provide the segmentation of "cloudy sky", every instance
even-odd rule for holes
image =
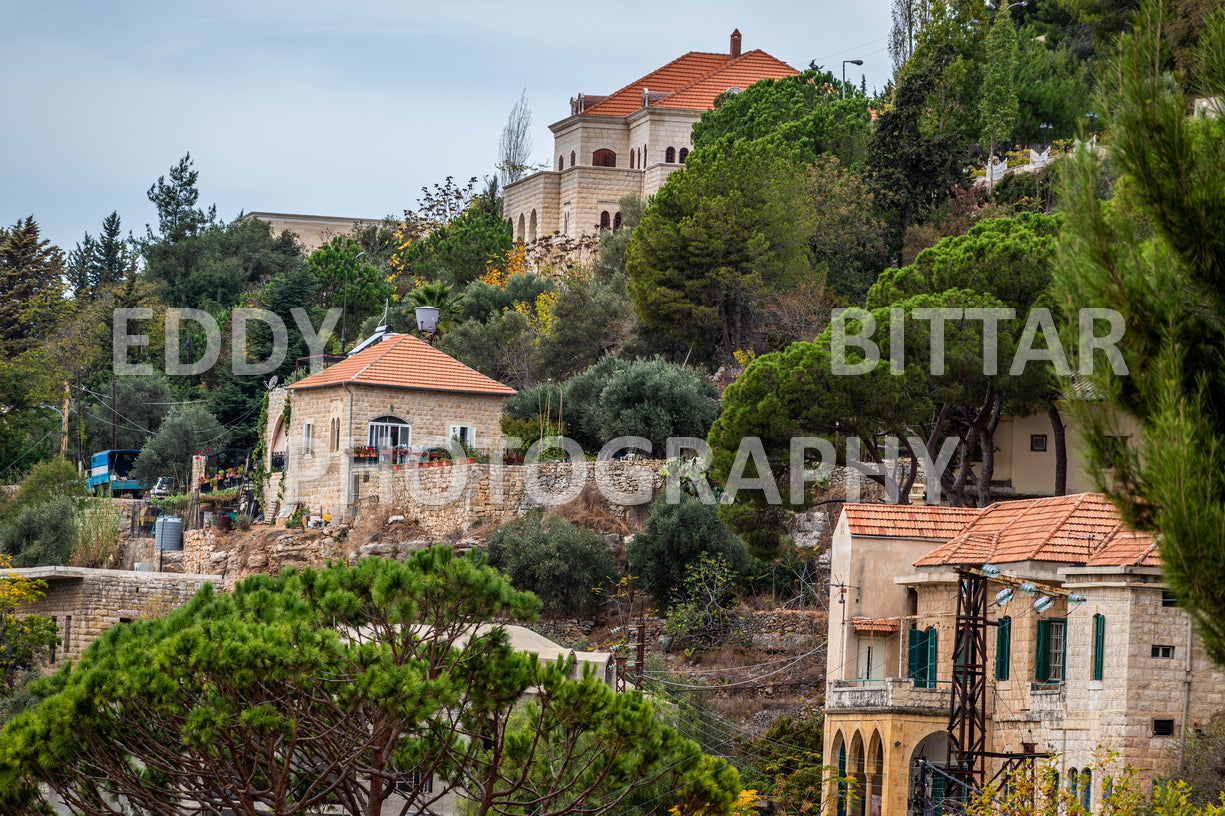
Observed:
[[[609,93],[687,51],[725,51],[732,28],[741,29],[745,51],[760,48],[800,69],[812,61],[838,73],[844,59],[864,59],[863,69],[848,64],[847,80],[865,75],[869,89],[882,87],[889,77],[889,0],[811,0],[807,2],[627,1],[604,3],[366,0],[344,5],[326,0],[219,0],[189,4],[172,0],[0,0],[0,226],[33,214],[47,238],[67,250],[114,209],[138,236],[156,215],[144,191],[189,150],[200,176],[201,205],[215,204],[226,221],[246,210],[378,218],[414,206],[421,187],[446,178],[491,175],[506,115],[525,88],[533,113],[533,155],[548,163],[553,143],[547,125],[568,115],[571,95]]]

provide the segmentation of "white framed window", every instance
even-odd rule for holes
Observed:
[[[471,449],[476,447],[476,430],[474,426],[451,425],[449,431],[449,438],[458,440],[464,445]]]
[[[860,634],[858,639],[856,680],[866,685],[873,685],[883,683],[885,676],[886,645],[885,639],[871,635]]]
[[[408,422],[395,416],[385,415],[371,421],[368,433],[368,445],[379,449],[411,445],[411,427]]]
[[[301,443],[301,453],[305,455],[313,453],[313,423],[303,423]]]

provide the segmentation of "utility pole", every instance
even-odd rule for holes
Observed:
[[[69,426],[68,415],[69,409],[70,389],[69,380],[64,380],[64,392],[61,429],[62,434],[60,450],[61,458],[67,460]]]

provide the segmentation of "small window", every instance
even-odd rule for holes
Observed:
[[[337,452],[340,448],[340,423],[339,418],[333,417],[330,422],[329,445],[330,452]]]
[[[620,230],[622,223],[622,217],[620,212],[614,213],[613,222],[613,230]]]
[[[1166,608],[1178,606],[1178,601],[1177,599],[1170,590],[1161,590],[1161,606]]]
[[[1086,814],[1090,812],[1092,788],[1092,770],[1086,767],[1082,772],[1082,776],[1080,788],[1081,798],[1081,804]]]
[[[574,167],[576,163],[576,155],[575,151],[571,151],[570,156],[570,167]]]
[[[601,230],[607,230],[611,228],[611,217],[609,211],[602,211],[600,217],[600,222],[599,226]]]
[[[616,167],[616,153],[609,149],[603,148],[595,151],[592,156],[592,165],[599,167]]]
[[[564,157],[559,155],[557,162],[557,170],[560,171],[564,169]]]
[[[133,619],[131,618],[120,617],[118,622],[122,624],[131,623]]]
[[[1047,434],[1032,434],[1030,437],[1030,451],[1035,452],[1047,452]]]
[[[313,423],[303,423],[301,446],[301,453],[305,455],[313,453]]]
[[[630,169],[635,169],[636,163],[636,151],[631,151],[630,158]]]
[[[685,164],[690,151],[686,148],[681,148],[679,152],[679,163]]]
[[[665,162],[670,164],[675,163],[676,155],[676,151],[674,147],[670,146],[665,149]]]
[[[1093,650],[1091,672],[1091,679],[1095,681],[1102,681],[1104,674],[1104,648],[1105,626],[1105,616],[1096,613],[1093,617]]]
[[[937,631],[933,626],[924,631],[917,628],[909,629],[908,648],[908,673],[913,682],[915,688],[933,688],[936,682],[937,652]]]
[[[72,615],[65,615],[61,636],[63,651],[67,652],[71,647],[72,623]]]
[[[1066,652],[1066,618],[1051,618],[1037,621],[1035,665],[1035,681],[1040,684],[1048,684],[1057,685],[1064,680],[1064,667]]]
[[[451,425],[449,431],[449,435],[451,439],[455,439],[465,446],[470,449],[475,448],[476,442],[476,427],[468,426]]]
[[[1153,719],[1153,736],[1158,737],[1170,737],[1174,736],[1175,730],[1175,721],[1172,719]]]
[[[1175,647],[1171,645],[1153,645],[1151,649],[1151,655],[1153,658],[1168,659],[1173,659]]]

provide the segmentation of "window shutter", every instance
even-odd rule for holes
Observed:
[[[1094,647],[1093,651],[1092,680],[1101,681],[1104,675],[1104,647],[1105,619],[1103,615],[1097,614],[1093,617],[1094,625]]]
[[[922,662],[926,652],[926,633],[914,627],[909,630],[908,637],[907,674],[913,681],[915,687],[922,687],[922,683],[925,678],[921,676],[923,667]]]
[[[1011,620],[1008,616],[998,620],[996,649],[995,676],[997,680],[1008,680],[1010,669]]]
[[[935,687],[936,679],[937,657],[937,631],[934,627],[930,627],[927,631],[927,642],[926,679],[927,683],[926,687],[931,688]]]
[[[1035,681],[1040,682],[1046,682],[1049,678],[1049,660],[1050,620],[1040,620],[1037,622],[1036,637],[1035,666]]]

